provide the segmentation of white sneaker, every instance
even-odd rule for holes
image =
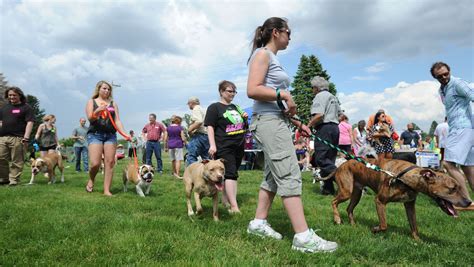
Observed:
[[[306,241],[302,241],[298,238],[295,236],[293,240],[292,247],[293,250],[297,250],[299,251],[311,253],[322,252],[332,252],[336,250],[338,246],[336,242],[329,241],[325,240],[320,237],[311,229],[309,229],[311,234],[311,236]]]
[[[275,239],[280,240],[283,238],[281,234],[275,231],[271,226],[271,225],[266,222],[261,224],[256,225],[256,226],[251,223],[253,222],[250,222],[247,229],[247,233],[255,235],[262,237],[270,237]]]

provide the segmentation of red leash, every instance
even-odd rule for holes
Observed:
[[[102,118],[108,116],[113,126],[120,135],[124,137],[127,141],[131,141],[131,137],[127,135],[120,130],[118,128],[109,110],[105,109],[103,112],[105,112],[105,116],[104,117],[104,113],[101,114]],[[136,153],[136,148],[133,147],[133,144],[132,146],[134,157],[135,169],[136,167],[137,173],[139,170],[138,161]]]

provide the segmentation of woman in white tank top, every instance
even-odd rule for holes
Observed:
[[[252,52],[249,60],[249,73],[247,87],[247,95],[254,100],[254,112],[250,130],[257,142],[264,152],[265,162],[264,178],[260,187],[255,218],[248,224],[247,233],[277,239],[282,239],[282,235],[273,229],[266,220],[274,198],[276,194],[280,195],[295,232],[292,249],[306,252],[333,251],[337,249],[337,244],[323,239],[316,235],[308,226],[305,217],[301,198],[302,184],[301,174],[293,145],[291,132],[287,124],[289,120],[306,136],[310,135],[310,129],[305,125],[295,120],[287,119],[296,114],[296,105],[291,95],[287,90],[290,84],[289,77],[280,64],[276,55],[278,51],[286,49],[289,43],[291,31],[285,19],[273,17],[266,20],[264,24],[256,28]],[[286,102],[286,108],[282,102]]]

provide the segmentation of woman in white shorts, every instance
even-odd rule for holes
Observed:
[[[185,141],[185,137],[183,127],[181,126],[182,118],[178,116],[173,115],[171,119],[171,124],[166,128],[167,133],[164,138],[165,151],[169,151],[170,157],[171,159],[172,175],[179,179],[183,179],[180,175],[180,171],[181,161],[184,159],[183,154],[183,149]]]

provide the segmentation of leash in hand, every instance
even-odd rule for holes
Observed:
[[[359,162],[365,165],[365,167],[379,172],[382,172],[393,178],[397,176],[396,175],[389,171],[385,170],[374,164],[372,164],[360,157],[358,157],[343,150],[329,142],[317,136],[316,136],[314,132],[313,131],[310,137],[311,137],[318,141],[323,143],[328,146],[342,153],[351,159],[357,160]],[[300,122],[303,123],[303,121],[297,117],[294,116],[289,118]]]

